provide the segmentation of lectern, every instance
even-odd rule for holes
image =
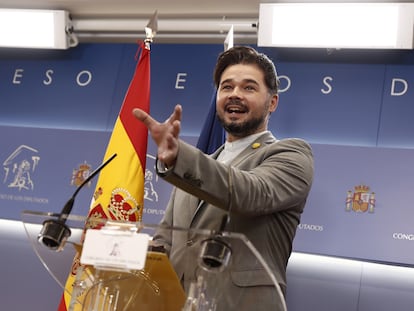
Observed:
[[[286,310],[285,303],[279,286],[275,277],[267,264],[251,243],[244,235],[236,233],[161,227],[155,224],[129,223],[67,214],[63,222],[60,214],[31,211],[23,211],[22,220],[29,240],[34,250],[46,269],[61,287],[69,303],[68,310],[97,311],[134,311],[138,310],[183,311],[230,311],[237,305],[237,310],[260,310],[260,297],[245,300],[245,294],[250,289],[240,285],[235,281],[246,256],[255,261],[262,278],[266,279],[274,305],[273,310]],[[157,230],[168,230],[191,237],[194,244],[188,251],[184,250],[182,258],[185,267],[194,267],[191,278],[184,281],[179,279],[166,253],[161,249],[154,246],[151,238]],[[62,233],[56,239],[53,235],[61,224],[63,228]],[[243,273],[243,284],[256,272],[249,274]]]

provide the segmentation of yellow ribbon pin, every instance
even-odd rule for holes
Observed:
[[[256,149],[260,147],[262,145],[259,143],[253,143],[251,147],[254,149]]]

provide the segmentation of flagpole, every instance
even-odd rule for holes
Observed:
[[[232,24],[227,35],[224,41],[224,51],[226,51],[234,46],[234,27]]]
[[[153,15],[149,21],[145,28],[146,38],[144,41],[145,45],[145,48],[149,50],[151,49],[151,43],[152,43],[157,31],[158,31],[158,14],[156,10]]]

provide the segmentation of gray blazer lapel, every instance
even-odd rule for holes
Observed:
[[[201,200],[200,200],[196,208],[193,213],[192,220],[191,218],[191,223],[190,227],[193,224],[197,215],[201,210],[202,208],[206,203],[205,201]],[[217,159],[217,158],[220,153],[224,148],[224,145],[221,145],[216,151],[210,155],[212,158]]]
[[[224,144],[218,148],[215,152],[210,155],[212,158],[217,159],[218,156],[224,148]]]
[[[232,166],[237,167],[244,159],[252,154],[253,154],[258,150],[268,144],[270,144],[276,142],[276,138],[269,132],[266,132],[266,133],[257,138],[257,139],[241,152],[230,164]]]
[[[190,224],[190,226],[191,228],[198,216],[200,216],[202,209],[202,208],[208,203],[203,200],[200,200],[198,205],[194,213],[193,214]]]

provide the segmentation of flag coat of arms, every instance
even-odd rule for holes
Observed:
[[[133,108],[139,108],[149,113],[150,93],[150,51],[142,41],[137,56],[138,60],[134,74],[127,91],[105,153],[104,161],[116,153],[114,160],[102,170],[99,176],[93,198],[88,217],[134,222],[142,220],[146,158],[148,133],[147,128],[135,119],[132,113]],[[76,280],[76,273],[80,265],[80,253],[74,257],[71,271],[68,276],[58,311],[82,310],[81,302],[83,293],[72,293],[73,285]]]
[[[375,200],[375,192],[370,192],[370,187],[365,185],[358,185],[354,187],[355,192],[348,191],[347,195],[346,204],[346,211],[362,212],[363,213],[367,212],[372,213],[374,212],[376,198]]]

